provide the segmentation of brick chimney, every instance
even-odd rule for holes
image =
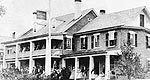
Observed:
[[[81,0],[75,0],[75,19],[78,19],[81,15]]]
[[[33,12],[33,25],[32,29],[33,27],[33,32],[36,32],[36,24],[37,20],[36,22],[37,18],[37,12]]]
[[[12,34],[12,38],[14,38],[15,40],[16,36],[15,32],[14,31]]]

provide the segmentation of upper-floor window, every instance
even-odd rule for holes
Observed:
[[[64,38],[64,49],[72,49],[72,36],[67,36],[65,37]]]
[[[146,38],[146,48],[150,48],[150,35],[147,35]]]
[[[137,47],[137,34],[135,32],[131,31],[129,31],[128,35],[127,33],[128,39],[129,40],[127,40],[130,45],[133,46]]]
[[[94,47],[100,47],[100,37],[99,39],[100,35],[98,32],[98,34],[94,34],[94,43],[95,43]]]
[[[88,37],[84,36],[82,36],[80,37],[81,41],[81,49],[87,49],[88,47]]]
[[[8,54],[14,53],[13,52],[12,48],[8,48],[7,53]]]
[[[140,26],[144,27],[144,15],[142,14],[140,14]]]
[[[109,47],[113,47],[117,45],[117,32],[113,31],[111,31],[107,33],[106,36],[106,46]]]

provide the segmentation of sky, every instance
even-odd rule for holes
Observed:
[[[2,17],[0,17],[0,36],[12,36],[12,33],[15,32],[16,32],[16,36],[19,36],[31,28],[32,28],[33,14],[31,14],[37,10],[48,10],[48,5],[49,5],[48,1],[50,0],[0,0],[0,5],[2,5],[4,6],[6,10],[6,14]],[[90,8],[94,8],[97,13],[98,13],[100,9],[104,9],[106,10],[106,14],[109,13],[115,12],[128,9],[142,6],[146,6],[149,11],[150,11],[150,0],[82,0],[82,10]],[[51,13],[53,17],[75,12],[74,11],[74,0],[51,0]]]

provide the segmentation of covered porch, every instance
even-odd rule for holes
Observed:
[[[113,75],[115,75],[115,73],[114,69],[115,65],[114,66],[115,62],[119,59],[119,54],[121,54],[121,51],[119,50],[116,50],[112,51],[80,51],[73,54],[65,55],[65,57],[64,57],[62,62],[64,62],[61,64],[65,64],[62,66],[70,68],[71,72],[71,74],[70,79],[79,80],[100,80],[98,79],[104,80],[108,80],[114,78]]]

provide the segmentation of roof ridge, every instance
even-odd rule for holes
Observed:
[[[110,13],[108,14],[114,14],[127,11],[136,9],[143,8],[141,10],[147,7],[145,6],[139,6],[141,7],[136,7],[128,9],[123,10]],[[107,14],[106,13],[106,15],[107,15]]]
[[[71,13],[69,13],[62,15],[55,17],[52,18],[56,18],[56,19],[60,17],[67,16],[65,15],[76,14],[73,12]],[[91,10],[95,9],[93,8],[88,8],[90,9],[85,9],[80,12]]]

